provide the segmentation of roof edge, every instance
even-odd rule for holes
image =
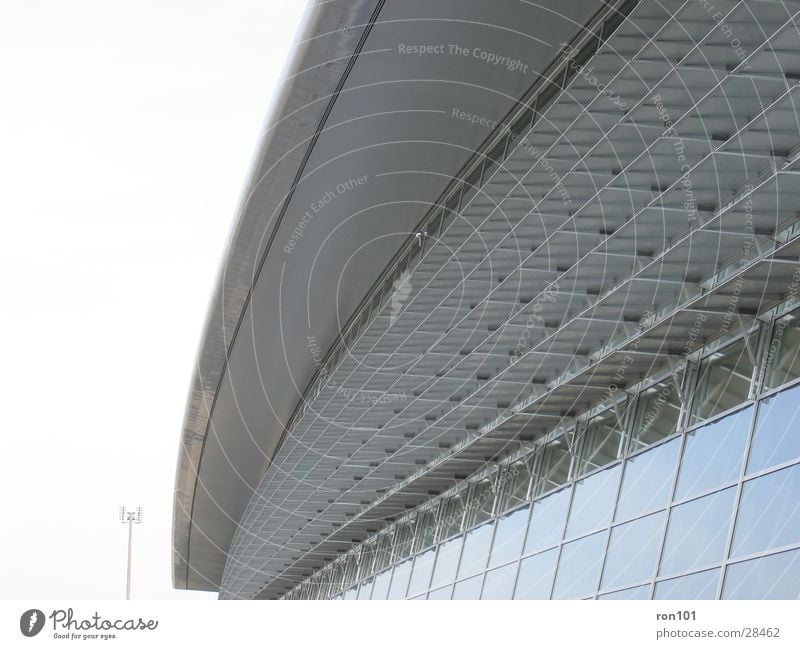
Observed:
[[[310,96],[324,97],[329,95],[342,76],[340,67],[335,65],[327,75],[319,70],[311,83],[304,76],[305,88],[300,87],[299,81],[303,72],[320,64],[328,47],[320,47],[321,41],[353,44],[353,50],[360,34],[354,35],[345,29],[325,32],[322,28],[323,23],[338,20],[333,14],[342,10],[333,3],[318,3],[313,1],[308,3],[294,39],[293,56],[287,58],[281,77],[281,90],[274,95],[239,201],[239,206],[219,271],[202,334],[184,416],[176,470],[172,533],[172,581],[175,588],[213,591],[219,588],[194,568],[195,580],[190,579],[190,542],[195,492],[200,472],[207,431],[219,386],[225,374],[229,352],[235,340],[239,321],[249,301],[250,292],[256,278],[253,271],[264,252],[260,243],[268,238],[262,235],[278,226],[274,211],[263,205],[256,207],[253,198],[256,192],[282,197],[290,195],[291,183],[284,180],[285,175],[265,183],[266,172],[279,161],[281,166],[291,169],[289,177],[294,178],[307,149],[314,144],[313,134],[320,119],[315,119],[311,125],[301,123],[308,120],[307,111],[301,115],[296,106],[312,106],[322,119],[328,102],[314,103]],[[369,17],[375,4],[369,3],[348,15]],[[364,26],[366,20],[352,22],[352,26]],[[286,154],[294,147],[300,151],[295,154]],[[304,141],[310,142],[307,147],[297,146]]]

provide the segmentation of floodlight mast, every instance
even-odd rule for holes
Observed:
[[[132,531],[134,523],[141,524],[143,517],[143,511],[142,507],[138,507],[134,510],[128,510],[125,506],[121,506],[119,512],[120,522],[128,524],[128,541],[127,564],[126,593],[126,599],[130,601],[131,585],[132,547]]]

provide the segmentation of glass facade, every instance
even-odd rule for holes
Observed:
[[[492,471],[487,470],[388,527],[390,531],[362,543],[289,593],[287,598],[392,599],[545,599],[554,598],[643,599],[800,598],[800,379],[798,319],[793,312],[746,334],[714,346],[712,351],[699,350],[676,374],[645,381],[626,395],[627,403],[576,421],[573,428],[551,432]],[[759,364],[751,362],[759,339]]]

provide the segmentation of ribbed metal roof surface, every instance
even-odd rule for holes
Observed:
[[[783,298],[799,259],[796,201],[800,190],[800,130],[796,105],[800,61],[794,16],[798,3],[715,1],[748,57],[744,59],[703,3],[643,0],[587,63],[595,81],[577,73],[536,121],[521,146],[518,138],[503,164],[485,173],[481,188],[439,232],[431,232],[408,274],[364,316],[327,382],[314,389],[246,511],[226,565],[222,597],[276,597],[342,549],[478,469],[589,409],[601,399],[626,356],[626,381],[632,383],[680,359],[693,328],[704,341],[721,334],[729,317],[750,320]],[[598,79],[627,105],[625,110],[597,90]]]
[[[557,50],[559,41],[569,39],[597,6],[596,0],[577,0],[564,7],[556,0],[533,4],[510,0],[486,4],[484,0],[329,0],[314,4],[262,143],[232,237],[210,313],[187,408],[176,482],[173,579],[177,587],[218,589],[228,551],[241,516],[283,440],[288,423],[317,368],[306,338],[311,335],[324,356],[375,280],[452,177],[490,132],[452,114],[455,109],[479,115],[488,123],[501,119]],[[528,63],[528,70],[512,70],[483,59],[452,54],[424,57],[406,52],[405,45],[461,43]],[[313,210],[311,222],[299,238],[296,231]]]

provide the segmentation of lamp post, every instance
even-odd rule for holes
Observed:
[[[128,524],[128,540],[127,563],[126,599],[130,600],[131,586],[132,543],[132,536],[133,524],[142,524],[143,511],[142,507],[138,507],[134,510],[128,510],[125,506],[121,506],[119,512],[119,516],[120,522]]]

